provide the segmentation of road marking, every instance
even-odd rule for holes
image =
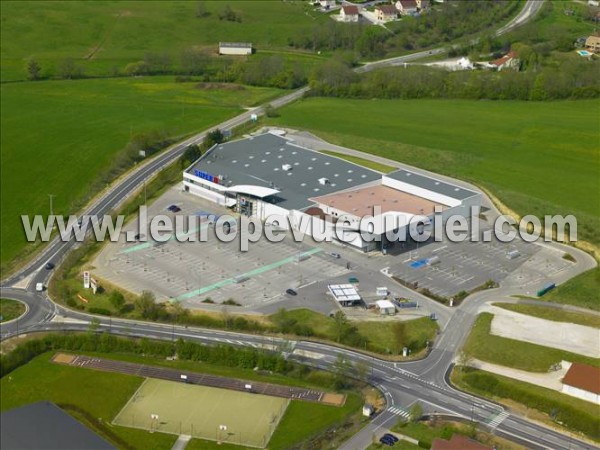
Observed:
[[[408,419],[409,418],[411,414],[407,411],[401,408],[397,407],[391,407],[387,410],[393,414],[397,415],[406,419]]]
[[[493,415],[488,418],[489,422],[487,422],[488,426],[493,430],[494,430],[509,416],[509,412],[503,411],[498,414]]]

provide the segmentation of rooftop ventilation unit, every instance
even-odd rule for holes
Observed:
[[[323,178],[318,179],[319,184],[324,186],[330,184],[330,180],[327,178],[323,177]]]
[[[282,166],[282,170],[287,171],[293,170],[292,169],[292,165],[290,164],[283,164]]]

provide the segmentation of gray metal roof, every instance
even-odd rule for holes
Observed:
[[[245,48],[252,48],[252,43],[240,42],[239,43],[233,42],[219,42],[219,46],[222,47],[226,47]]]
[[[227,186],[242,185],[254,185],[278,189],[280,193],[265,200],[287,209],[303,209],[313,204],[309,198],[323,195],[354,187],[381,179],[381,174],[335,157],[324,154],[301,147],[282,137],[267,133],[258,136],[222,144],[216,147],[190,167],[187,172],[193,174],[196,169],[221,178],[220,184]],[[318,182],[322,178],[329,179],[329,184],[323,185]],[[286,171],[281,167],[287,164],[292,165],[291,170]]]
[[[10,450],[16,449],[23,450],[60,450],[67,449],[90,450],[112,450],[116,448],[52,403],[47,401],[42,401],[3,412],[0,416],[0,448]]]
[[[417,187],[441,194],[454,199],[461,201],[473,196],[478,195],[478,193],[440,180],[403,169],[401,169],[386,175],[387,177],[404,182],[409,183]]]

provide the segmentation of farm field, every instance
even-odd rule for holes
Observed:
[[[267,2],[261,1],[234,0],[230,1],[203,1],[205,15],[198,17],[198,1],[144,2],[129,1],[115,2],[104,1],[86,2],[2,2],[2,68],[0,72],[2,81],[25,79],[25,62],[33,56],[41,64],[43,75],[53,71],[62,59],[72,58],[83,67],[87,75],[108,75],[116,69],[122,71],[128,63],[142,60],[147,52],[167,53],[173,62],[178,62],[183,49],[192,47],[216,54],[218,41],[241,42],[252,42],[258,51],[276,51],[285,58],[315,59],[317,55],[290,51],[287,39],[301,30],[311,28],[317,23],[329,20],[326,15],[314,12],[306,1]],[[240,22],[219,19],[228,5],[239,18]]]
[[[326,98],[308,98],[280,110],[281,116],[271,121],[275,124],[310,130],[331,142],[472,182],[489,190],[510,208],[523,215],[574,214],[578,220],[578,237],[598,245],[600,241],[600,203],[599,199],[600,181],[597,175],[600,169],[597,133],[597,113],[600,103],[596,100],[551,102],[541,102],[446,100],[361,100]]]
[[[541,300],[556,303],[563,303],[591,309],[596,311],[600,311],[600,268],[599,266],[574,278],[559,286],[541,298]]]
[[[203,129],[242,112],[244,108],[263,103],[279,93],[278,89],[225,85],[215,89],[194,83],[176,83],[173,77],[133,78],[5,83],[1,85],[1,145],[2,149],[1,188],[3,193],[11,193],[2,196],[1,259],[2,266],[15,257],[26,246],[20,219],[21,214],[49,214],[49,193],[54,195],[54,213],[69,214],[77,202],[96,193],[89,190],[132,137],[141,133],[159,131],[171,136],[181,136]]]

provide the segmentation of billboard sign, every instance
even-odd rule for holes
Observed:
[[[90,272],[88,271],[84,271],[83,274],[83,282],[85,290],[90,288]]]

